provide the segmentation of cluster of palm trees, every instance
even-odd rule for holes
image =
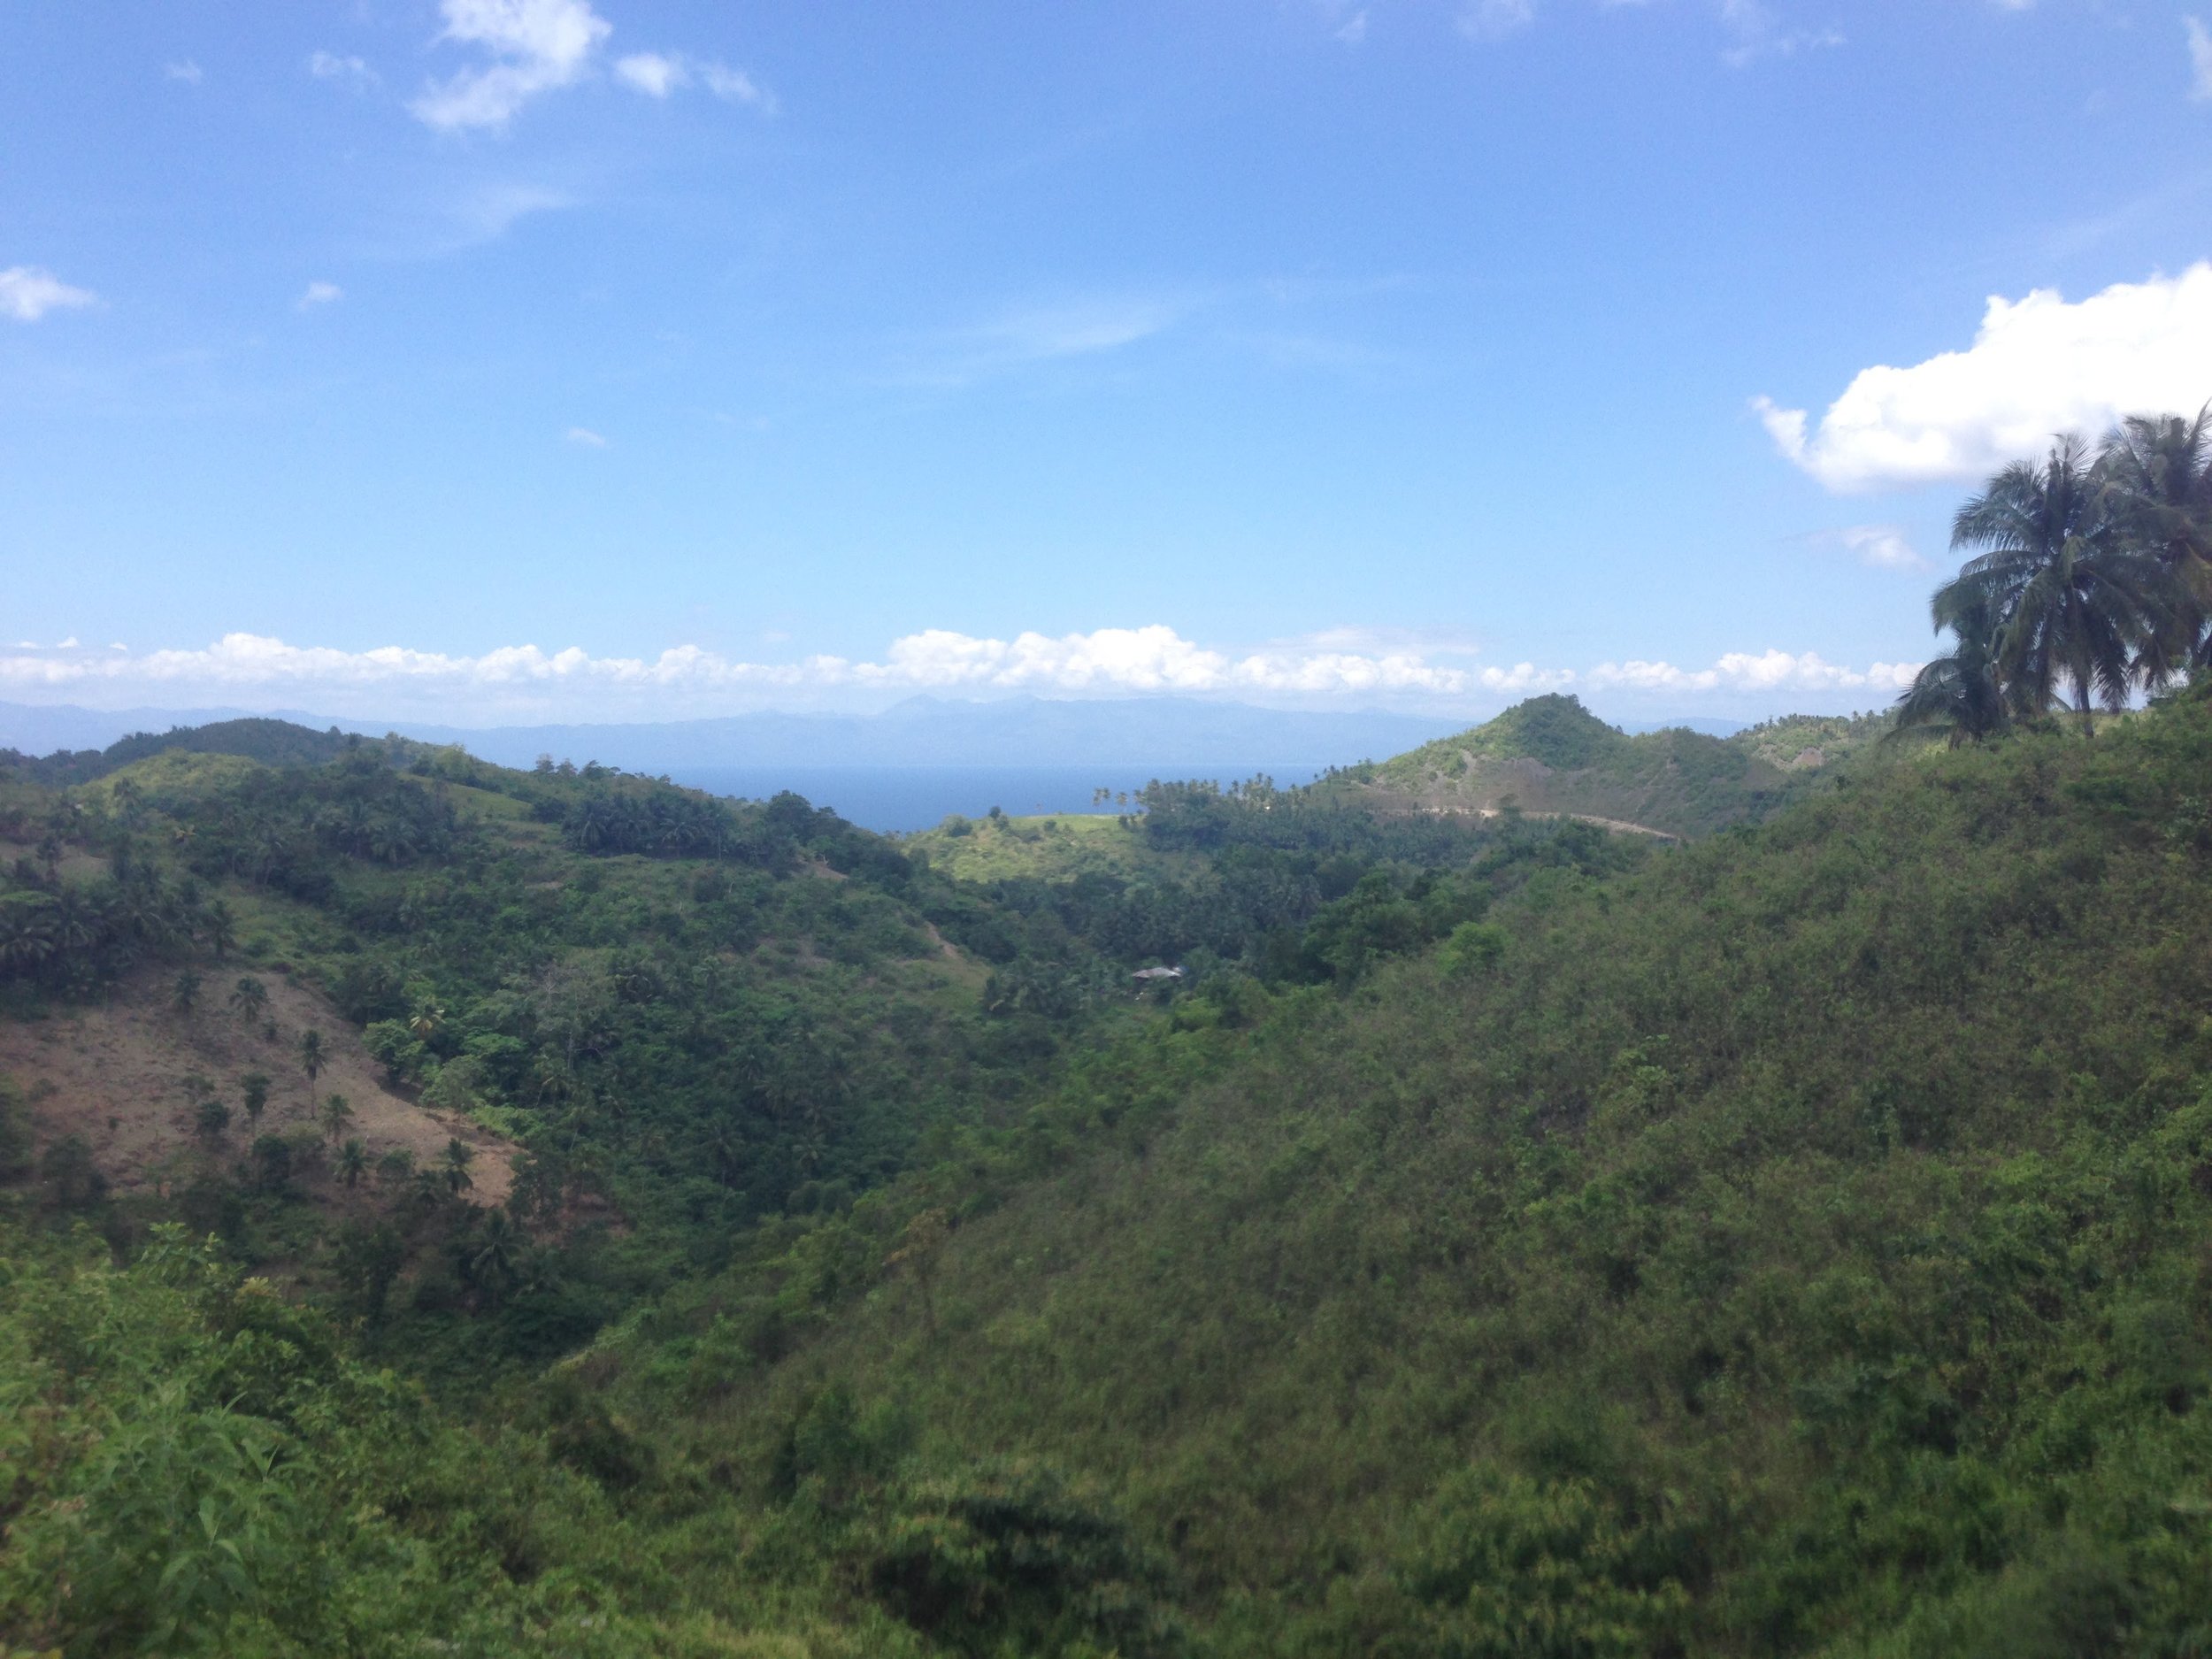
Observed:
[[[548,799],[541,815],[557,815],[565,842],[575,851],[601,854],[629,853],[661,856],[721,857],[744,856],[749,846],[744,827],[722,804],[672,789],[649,788],[618,791],[603,786],[569,802]]]
[[[116,977],[149,955],[202,949],[219,956],[234,943],[236,924],[228,906],[191,879],[173,881],[151,864],[117,858],[113,872],[86,883],[33,879],[12,891],[0,891],[0,979],[21,977],[78,996]]]
[[[2044,459],[2008,465],[1956,513],[1951,546],[1972,556],[1932,600],[1933,623],[1954,635],[1954,648],[1925,666],[1896,706],[1899,727],[1947,727],[1954,743],[1978,741],[2070,706],[2088,730],[2095,705],[2122,709],[2135,694],[2154,692],[2212,664],[2212,403],[2194,416],[2137,416],[2126,419],[2093,449],[2078,435],[2060,435]]]
[[[396,867],[451,855],[464,838],[462,825],[451,803],[437,792],[370,763],[342,762],[312,771],[253,774],[218,792],[195,812],[188,849],[194,863],[210,873],[227,873],[279,887],[294,887],[325,853],[337,852]]]

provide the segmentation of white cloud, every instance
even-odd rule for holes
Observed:
[[[617,78],[634,89],[656,98],[665,98],[671,92],[689,83],[691,74],[681,58],[650,52],[624,57],[613,65]]]
[[[1012,313],[979,332],[1022,357],[1034,358],[1078,356],[1116,349],[1161,332],[1179,318],[1180,308],[1169,301],[1139,299],[1093,302],[1033,309]]]
[[[1483,42],[1499,41],[1530,27],[1535,16],[1533,0],[1472,0],[1459,18],[1459,27],[1469,38]]]
[[[88,307],[96,303],[96,296],[87,290],[70,286],[43,269],[27,266],[16,266],[0,270],[0,315],[19,322],[35,322],[52,310]]]
[[[1829,692],[1838,690],[1869,690],[1890,695],[1909,687],[1921,664],[1876,663],[1863,671],[1827,663],[1816,653],[1793,654],[1772,649],[1762,654],[1729,653],[1706,669],[1685,669],[1663,661],[1634,660],[1599,664],[1587,677],[1591,687],[1647,692]]]
[[[1172,297],[1136,296],[1096,297],[1019,306],[979,326],[941,333],[895,375],[901,382],[954,388],[1038,364],[1108,354],[1132,346],[1169,329],[1196,308],[1194,301]]]
[[[204,79],[204,72],[196,62],[189,58],[165,65],[164,73],[167,79],[188,84],[197,84]]]
[[[1732,43],[1723,53],[1724,61],[1738,68],[1767,58],[1780,58],[1845,44],[1845,36],[1832,27],[1801,27],[1786,26],[1765,0],[1714,0],[1706,9],[1716,17]],[[1530,28],[1538,16],[1538,0],[1461,0],[1456,20],[1461,34],[1474,41],[1494,43]],[[1640,9],[1652,0],[1596,0],[1599,11]],[[2006,5],[2032,4],[2032,0],[1997,0]],[[1363,25],[1363,12],[1355,22]],[[1357,31],[1345,37],[1357,40]]]
[[[441,130],[503,127],[533,96],[574,83],[587,73],[593,55],[612,29],[585,0],[441,0],[446,25],[440,39],[482,48],[493,61],[429,85],[410,107],[419,119]]]
[[[2188,16],[2184,18],[2193,75],[2192,96],[2199,101],[2212,100],[2212,31],[2196,16]]]
[[[595,657],[576,647],[550,653],[530,644],[459,656],[393,646],[362,651],[290,645],[273,638],[234,632],[203,649],[131,651],[24,644],[0,652],[0,694],[103,701],[215,697],[262,704],[393,715],[412,708],[441,718],[524,713],[666,718],[782,700],[936,692],[1057,695],[1171,694],[1251,700],[1356,698],[1463,707],[1575,687],[1629,697],[1705,695],[1755,701],[1852,692],[1886,697],[1909,684],[1917,664],[1877,663],[1863,671],[1833,664],[1811,653],[1730,654],[1704,670],[1641,659],[1602,664],[1585,674],[1525,663],[1483,667],[1443,665],[1418,649],[1351,631],[1240,652],[1206,647],[1163,625],[1052,635],[1029,631],[1006,640],[932,628],[895,639],[874,662],[820,655],[787,663],[750,663],[687,644],[647,657]]]
[[[716,97],[752,107],[764,115],[774,115],[778,107],[774,96],[742,70],[717,62],[694,60],[680,53],[641,52],[619,58],[613,66],[616,78],[633,89],[659,100],[698,81]]]
[[[585,447],[602,449],[607,447],[607,440],[600,434],[581,426],[571,426],[564,435],[568,442]]]
[[[1027,631],[1008,641],[932,628],[894,640],[879,663],[820,656],[786,664],[737,662],[695,646],[675,647],[653,658],[595,657],[575,647],[549,654],[531,644],[459,657],[395,646],[358,652],[297,646],[246,633],[231,633],[206,649],[117,656],[77,652],[74,640],[44,649],[27,643],[0,658],[0,687],[19,690],[123,683],[285,690],[411,687],[454,693],[523,687],[697,693],[747,688],[856,687],[1076,693],[1513,693],[1563,687],[1575,676],[1525,664],[1479,671],[1440,666],[1409,649],[1371,653],[1289,644],[1237,655],[1201,646],[1163,625],[1050,636]]]
[[[315,280],[309,283],[296,303],[296,309],[305,311],[314,307],[333,303],[342,297],[343,290],[337,285],[325,280]]]
[[[1863,563],[1878,568],[1907,571],[1929,569],[1928,562],[1916,549],[1900,527],[1889,525],[1867,525],[1847,527],[1833,533],[1835,540]]]
[[[379,84],[380,78],[371,65],[357,56],[342,56],[319,49],[310,56],[307,64],[308,73],[316,79],[340,81],[361,89]]]
[[[1764,58],[1793,56],[1803,51],[1834,48],[1845,43],[1844,36],[1834,28],[1787,28],[1778,23],[1763,0],[1721,0],[1720,18],[1737,42],[1722,56],[1731,66],[1742,67]]]
[[[710,62],[698,66],[701,78],[713,95],[726,101],[755,107],[764,115],[773,115],[779,111],[779,103],[772,92],[757,83],[744,70]]]
[[[1978,480],[2009,460],[2040,452],[2055,431],[2076,430],[2095,434],[2125,412],[2197,410],[2212,394],[2212,263],[2199,263],[2177,277],[2116,285],[2072,304],[2054,289],[2036,289],[2016,303],[1993,296],[1973,346],[1903,368],[1879,365],[1862,371],[1813,428],[1806,411],[1783,408],[1763,396],[1753,405],[1780,452],[1832,490],[1847,491]]]

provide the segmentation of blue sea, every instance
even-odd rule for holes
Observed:
[[[672,781],[719,795],[761,800],[788,789],[861,826],[881,833],[907,833],[934,827],[949,814],[982,818],[995,805],[1012,816],[1112,812],[1118,808],[1094,802],[1098,788],[1133,794],[1152,780],[1209,779],[1225,784],[1263,773],[1283,787],[1310,781],[1325,768],[1312,762],[1225,765],[1009,767],[838,767],[753,766],[670,769]]]

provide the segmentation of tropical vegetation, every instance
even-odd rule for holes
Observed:
[[[1898,709],[1901,725],[1946,728],[1955,742],[1983,740],[2017,722],[2040,719],[2068,703],[2085,730],[2097,706],[2122,710],[2134,695],[2162,690],[2212,659],[2212,403],[2193,417],[2131,417],[2093,451],[2078,435],[2061,434],[2043,459],[2010,464],[1956,512],[1952,545],[1972,554],[1956,577],[1939,589],[1931,604],[1936,629],[1952,634],[1953,648],[1923,670]]]
[[[152,1179],[107,1168],[48,1083],[0,1083],[0,1652],[1169,1656],[2196,1655],[2212,1642],[2212,732],[2205,420],[2156,417],[2003,471],[1958,514],[1962,570],[1933,603],[1955,644],[1886,717],[1777,721],[1734,736],[1616,732],[1569,698],[1540,698],[1441,746],[1300,788],[1156,782],[1122,813],[1072,826],[995,815],[889,841],[797,799],[728,803],[592,764],[505,772],[452,749],[250,727],[0,776],[0,1016],[61,1043],[74,1011],[122,1002],[236,1063],[179,1067],[143,1107],[185,1127]],[[444,1127],[413,1149],[374,1142],[358,1064]]]

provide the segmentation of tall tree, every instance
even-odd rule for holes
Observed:
[[[1938,629],[1948,628],[1954,635],[1953,649],[1924,664],[1895,706],[1893,734],[1929,726],[1947,730],[1952,748],[2001,733],[2010,724],[1997,664],[1998,642],[1996,614],[1985,594],[1959,595],[1962,603],[1947,615],[1939,609]]]
[[[2189,667],[2212,666],[2212,403],[2208,403],[2193,419],[2173,414],[2129,417],[2107,437],[2101,459],[2114,486],[2120,493],[2119,507],[2128,535],[2140,545],[2154,549],[2181,589],[2188,614],[2184,624]]]
[[[268,993],[263,983],[255,977],[248,976],[238,979],[228,1000],[231,1009],[242,1023],[250,1025],[258,1023],[268,1003]]]
[[[298,1056],[311,1089],[328,1060],[328,1052],[321,1033],[318,1029],[311,1028],[302,1033],[298,1042]]]
[[[495,1307],[502,1301],[516,1280],[526,1240],[503,1210],[494,1208],[484,1217],[474,1238],[467,1242],[465,1260],[470,1278]]]
[[[271,1088],[271,1079],[265,1074],[256,1071],[244,1074],[240,1080],[243,1105],[250,1127],[257,1130],[262,1115],[267,1105]]]
[[[2158,675],[2181,621],[2174,602],[2177,588],[2161,557],[2128,537],[2120,496],[2077,435],[2061,435],[2044,461],[2014,462],[1960,508],[1954,524],[1953,548],[1978,550],[1932,602],[1939,626],[1986,605],[1996,621],[1996,664],[2010,712],[2024,718],[2042,715],[2070,693],[2087,731],[2093,704],[2121,708],[2142,677]]]
[[[473,1149],[457,1137],[450,1137],[443,1156],[441,1174],[450,1192],[457,1195],[473,1187],[473,1181],[468,1171],[474,1156]]]

